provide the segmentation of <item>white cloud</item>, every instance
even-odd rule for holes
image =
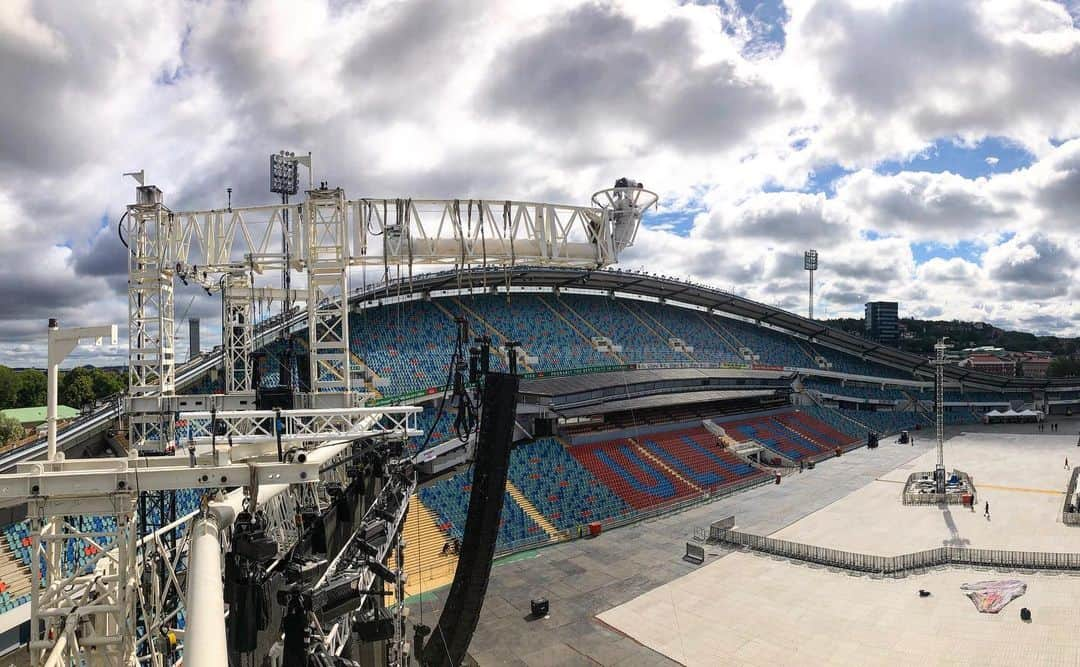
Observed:
[[[48,312],[73,325],[102,317],[125,319],[123,254],[115,243],[115,223],[133,189],[119,174],[144,167],[174,208],[222,206],[229,186],[236,205],[267,202],[264,156],[281,148],[314,152],[317,179],[343,185],[350,196],[511,197],[579,202],[620,175],[634,176],[662,194],[666,213],[685,211],[693,224],[686,238],[664,229],[643,230],[625,265],[704,280],[801,311],[805,300],[801,252],[811,246],[821,252],[820,293],[827,314],[859,314],[863,297],[899,297],[907,311],[1030,322],[1074,333],[1080,199],[1080,150],[1080,131],[1080,30],[1061,4],[1037,0],[856,2],[852,0],[791,0],[785,50],[750,44],[763,28],[731,8],[656,0],[455,3],[378,0],[367,3],[131,3],[106,10],[83,3],[34,3],[0,2],[0,83],[9,102],[0,105],[0,358],[25,360]],[[875,173],[882,160],[917,154],[941,138],[971,145],[986,136],[1002,137],[1031,149],[1037,160],[1028,168],[974,180],[947,173]],[[915,263],[910,243],[973,244],[982,256]],[[853,170],[828,194],[799,192],[837,162]],[[212,327],[213,300],[196,299],[192,307]]]

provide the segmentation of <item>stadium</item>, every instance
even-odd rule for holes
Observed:
[[[0,667],[344,667],[926,665],[1080,665],[1080,0],[375,0],[7,1],[0,11],[0,489]]]
[[[186,269],[189,278],[217,270],[242,285],[223,289],[227,343],[175,367],[175,398],[108,401],[58,431],[52,455],[47,438],[4,453],[10,499],[4,531],[0,622],[9,646],[29,645],[32,658],[53,665],[59,655],[127,661],[123,652],[105,653],[109,629],[93,587],[80,595],[72,582],[102,580],[122,543],[132,544],[137,634],[128,653],[159,664],[212,664],[183,639],[216,633],[237,665],[255,655],[262,664],[405,664],[414,659],[425,664],[703,664],[846,660],[856,655],[883,662],[915,656],[899,642],[882,644],[872,630],[844,630],[845,642],[824,641],[810,630],[823,624],[913,624],[932,616],[941,633],[983,631],[978,646],[950,649],[959,661],[976,660],[999,645],[1072,661],[1080,650],[1063,619],[1046,619],[1048,646],[1009,632],[993,638],[962,608],[917,610],[896,601],[945,580],[981,578],[988,568],[1024,572],[1034,615],[1054,617],[1074,583],[1056,576],[1080,566],[1073,548],[1075,475],[1047,463],[1075,451],[1080,388],[1075,381],[1008,378],[938,363],[703,284],[579,263],[571,253],[567,261],[454,268],[343,291],[348,297],[319,305],[346,322],[348,362],[318,360],[310,326],[319,314],[289,304],[272,316],[256,317],[255,300],[304,296],[261,286],[233,266]],[[73,513],[118,492],[61,490],[81,475],[117,473],[108,456],[129,456],[135,443],[146,486],[157,471],[176,478],[152,490],[124,491],[128,512]],[[908,477],[935,475],[932,458],[937,433],[945,443],[953,482],[962,466],[971,496],[919,495]],[[261,486],[234,486],[233,468],[318,471],[316,483],[299,476],[267,500]],[[615,238],[617,221],[635,225],[644,207],[625,203],[645,190],[622,178],[599,213]],[[199,534],[210,535],[211,571],[225,567],[207,602],[191,554]],[[206,619],[204,608],[253,610],[247,595],[269,608],[263,621]],[[131,217],[155,215],[161,206],[157,190],[142,185]],[[49,610],[52,576],[65,576],[64,624]],[[344,584],[327,583],[326,571],[359,553]],[[220,481],[202,473],[192,488],[180,488],[185,472],[222,471]],[[1031,436],[1043,420],[1060,424],[1062,436]],[[996,517],[1007,518],[1003,530],[988,530],[991,496]],[[710,640],[710,628],[731,629],[732,642]],[[62,521],[42,514],[52,501],[65,511]],[[1014,423],[989,424],[988,414],[1015,415]],[[132,365],[145,364],[145,350],[132,350]],[[132,222],[127,238],[147,233]],[[50,465],[26,463],[45,453]],[[314,201],[336,190],[309,191]],[[354,393],[362,408],[341,401]]]

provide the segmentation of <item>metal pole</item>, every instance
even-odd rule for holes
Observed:
[[[195,667],[214,667],[228,663],[228,655],[224,620],[225,614],[222,585],[220,530],[216,516],[209,515],[195,521],[191,529],[190,560],[188,576],[186,640],[184,644],[185,663]]]
[[[56,427],[58,396],[58,372],[59,360],[54,359],[54,339],[58,330],[58,321],[54,317],[48,321],[48,339],[47,396],[47,461],[53,461],[56,457],[57,442],[56,435]]]
[[[814,316],[813,308],[814,304],[814,271],[810,269],[809,274],[809,319],[813,320]]]

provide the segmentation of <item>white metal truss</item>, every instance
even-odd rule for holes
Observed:
[[[198,445],[214,444],[222,448],[231,440],[234,449],[245,457],[266,455],[268,451],[237,449],[237,446],[249,444],[275,448],[278,439],[290,449],[303,443],[379,436],[402,437],[423,435],[415,426],[413,415],[420,411],[409,406],[387,407],[320,408],[285,410],[240,410],[180,413],[181,429],[185,441]],[[216,433],[213,424],[215,418],[217,422]]]
[[[32,541],[32,581],[45,583],[32,589],[30,627],[42,629],[31,636],[31,664],[134,666],[138,655],[162,666],[169,645],[160,643],[175,630],[176,606],[164,603],[172,596],[185,603],[180,575],[189,543],[190,517],[179,520],[140,540],[137,535],[137,499],[140,491],[203,489],[210,495],[225,487],[242,487],[257,498],[261,488],[287,489],[265,498],[265,508],[278,517],[273,526],[288,547],[298,538],[294,522],[296,500],[324,496],[311,489],[287,490],[288,485],[311,485],[328,475],[339,478],[341,471],[322,472],[327,462],[349,450],[342,438],[380,435],[403,438],[420,434],[410,419],[421,409],[411,406],[382,408],[356,408],[343,410],[249,411],[243,420],[228,412],[214,413],[247,445],[200,453],[192,457],[154,457],[41,461],[19,464],[15,474],[0,475],[0,498],[27,499]],[[288,461],[267,460],[263,454],[276,451],[277,433],[268,435],[262,422],[268,420],[287,427],[294,443],[337,440],[310,451],[293,449]],[[64,558],[70,544],[87,555],[84,565],[74,572]],[[160,535],[182,526],[184,537],[170,550]],[[181,419],[195,425],[212,413],[180,413]],[[78,518],[87,515],[107,516],[113,521],[93,526]],[[141,638],[136,634],[135,620],[141,618],[146,632]],[[214,536],[228,536],[224,526]],[[334,438],[325,437],[329,429],[334,429]]]
[[[173,216],[165,212],[160,200],[160,191],[150,186],[139,187],[139,197],[144,203],[128,206],[126,235],[129,248],[129,390],[132,395],[143,395],[150,392],[171,393],[174,387],[173,263],[166,247],[174,236]]]
[[[341,245],[348,265],[458,264],[463,265],[553,265],[594,268],[614,264],[620,252],[633,244],[641,215],[658,200],[655,193],[632,186],[597,191],[590,207],[527,201],[483,199],[418,199],[366,198],[340,201],[345,235]],[[307,237],[312,219],[311,206],[324,206],[326,201],[314,202],[313,197],[339,190],[313,190],[307,202],[176,213],[168,247],[171,261],[191,269],[191,275],[198,279],[234,269],[254,267],[256,271],[281,269],[285,263],[281,240],[286,232],[285,214],[301,222],[288,229],[290,245],[300,254],[292,256],[293,268],[302,268],[309,258]]]
[[[155,394],[165,396],[173,394],[175,386],[173,279],[174,267],[168,248],[175,235],[175,227],[172,215],[166,212],[161,202],[161,191],[152,186],[140,186],[137,191],[137,203],[128,207],[126,218],[126,233],[128,249],[129,345],[129,397],[139,397]],[[150,439],[168,439],[164,422],[159,414],[129,410],[129,440],[134,443]]]
[[[225,389],[227,393],[248,392],[253,390],[253,370],[252,353],[254,349],[254,303],[251,279],[248,273],[240,270],[223,276],[222,298],[223,302],[223,332],[225,368]]]
[[[350,347],[348,324],[348,290],[347,225],[344,192],[338,188],[312,190],[304,208],[306,246],[304,258],[307,272],[309,361],[311,389],[315,393],[342,391],[351,392]]]
[[[134,525],[131,520],[135,494],[126,491],[110,494],[104,502],[113,509],[105,514],[114,521],[99,526],[87,525],[89,517],[64,511],[71,506],[57,507],[46,498],[27,503],[31,530],[31,570],[34,587],[31,599],[31,636],[29,645],[32,665],[46,664],[67,665],[76,664],[70,657],[82,654],[89,665],[126,666],[134,662],[133,622],[134,582],[138,581],[132,550]],[[65,553],[70,548],[90,556],[87,564],[74,567],[65,563]]]

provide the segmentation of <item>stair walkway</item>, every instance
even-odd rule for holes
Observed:
[[[458,560],[457,555],[442,555],[442,550],[446,540],[446,534],[438,528],[438,518],[421,501],[415,493],[410,500],[409,511],[401,534],[406,541],[405,555],[406,595],[414,595],[446,585],[452,581]]]
[[[351,360],[353,363],[363,367],[374,378],[370,381],[366,378],[362,378],[365,390],[373,394],[375,399],[379,399],[383,397],[382,392],[376,387],[375,379],[381,379],[379,375],[373,370],[354,352],[350,350]]]
[[[17,598],[22,595],[29,594],[31,590],[31,574],[29,566],[25,565],[10,549],[5,539],[0,540],[0,579],[6,586],[6,590],[12,598]]]
[[[506,490],[528,516],[534,520],[548,535],[553,541],[561,539],[562,535],[558,530],[531,502],[508,478],[506,485]]]
[[[614,338],[609,334],[598,329],[586,318],[582,317],[568,302],[560,301],[561,305],[571,313],[582,323],[595,333],[597,336],[607,338],[614,341]],[[610,353],[618,359],[621,364],[625,364],[626,360],[622,355],[613,351]]]

